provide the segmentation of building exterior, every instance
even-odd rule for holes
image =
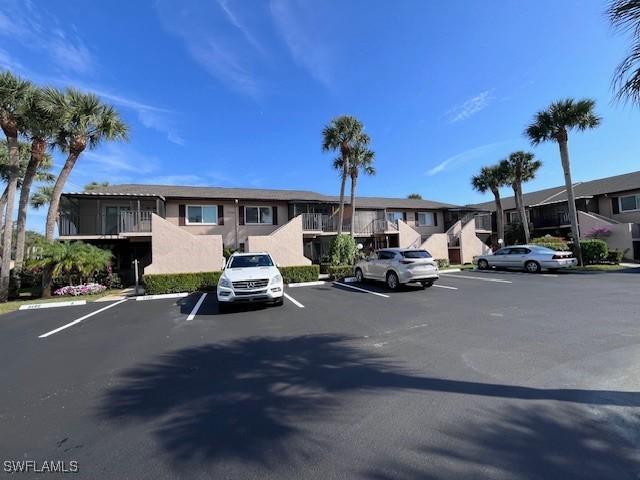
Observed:
[[[591,238],[595,235],[608,243],[610,249],[622,250],[626,259],[640,260],[640,171],[625,174],[574,184],[574,189],[581,238]],[[570,233],[570,223],[568,211],[567,193],[565,187],[556,187],[523,194],[532,237],[551,235],[568,237]],[[520,224],[519,214],[516,210],[514,197],[503,198],[506,228]],[[471,207],[495,212],[494,202],[486,202]],[[495,218],[493,223],[495,232]]]
[[[62,240],[81,240],[111,249],[115,257],[114,269],[130,280],[132,260],[138,260],[146,273],[172,273],[221,270],[224,248],[246,251],[268,251],[281,266],[304,265],[326,261],[331,238],[337,233],[339,198],[308,191],[150,185],[113,185],[89,192],[63,193],[58,224],[59,235]],[[391,246],[426,248],[435,258],[449,260],[454,263],[471,261],[473,256],[487,252],[485,243],[491,232],[489,214],[479,214],[476,209],[426,200],[393,198],[359,197],[356,202],[355,223],[355,237],[365,250]],[[348,202],[345,208],[343,232],[350,233],[352,210]]]

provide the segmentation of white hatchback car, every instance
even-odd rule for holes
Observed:
[[[425,250],[394,248],[379,249],[373,256],[357,263],[355,269],[356,279],[360,282],[366,279],[385,281],[388,287],[393,290],[397,289],[401,284],[420,283],[424,287],[431,287],[439,277],[439,272],[437,264],[430,254]]]
[[[224,310],[226,306],[233,303],[250,302],[270,302],[281,306],[283,302],[283,278],[271,256],[265,252],[258,253],[236,253],[232,254],[226,264],[217,286],[217,296],[220,310]]]

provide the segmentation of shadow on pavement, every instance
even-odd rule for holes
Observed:
[[[636,479],[640,466],[637,447],[631,439],[637,438],[640,418],[638,413],[625,414],[607,409],[590,409],[578,406],[536,406],[520,407],[514,406],[482,413],[479,421],[465,422],[444,431],[447,447],[418,447],[407,456],[414,458],[403,462],[395,458],[375,464],[361,475],[374,480],[452,478],[550,479],[579,480],[589,478],[604,480]]]
[[[354,394],[372,394],[398,390],[422,391],[426,396],[436,392],[530,400],[551,400],[599,405],[640,406],[640,393],[570,389],[545,389],[434,378],[417,375],[382,356],[354,346],[354,338],[338,335],[309,335],[292,337],[257,337],[187,348],[161,355],[155,360],[122,372],[117,384],[104,394],[98,414],[101,418],[124,423],[153,421],[159,443],[175,463],[213,461],[232,458],[275,466],[292,458],[305,458],[322,440],[311,431],[311,424],[329,418],[336,422],[347,400],[351,406],[357,399]]]

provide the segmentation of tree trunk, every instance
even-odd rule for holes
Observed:
[[[44,156],[46,146],[46,142],[42,140],[34,140],[32,143],[31,156],[24,175],[21,188],[19,203],[17,223],[17,232],[16,247],[15,264],[14,268],[16,289],[20,288],[21,273],[24,261],[26,229],[26,221],[31,187],[38,168]]]
[[[6,208],[7,196],[8,191],[8,187],[6,186],[0,198],[0,232],[4,231],[3,230],[4,221]]]
[[[339,213],[339,222],[337,228],[337,233],[338,235],[342,234],[342,227],[344,216],[344,196],[347,176],[348,176],[348,158],[343,156],[343,163],[344,161],[342,177],[341,181]]]
[[[7,192],[6,211],[4,223],[2,254],[2,258],[0,274],[0,302],[7,302],[9,293],[11,252],[12,251],[13,213],[18,180],[19,150],[19,145],[17,136],[7,136],[9,163],[11,169],[7,186]]]
[[[525,240],[525,244],[529,244],[530,236],[528,220],[526,214],[526,210],[523,197],[521,185],[517,183],[513,185],[514,195],[522,226]]]
[[[355,193],[357,181],[357,176],[351,174],[351,191],[350,195],[351,209],[351,237],[355,239]]]
[[[565,182],[569,211],[574,248],[579,265],[583,266],[582,254],[580,244],[580,239],[573,185],[571,177],[569,153],[568,148],[568,140],[565,133],[565,138],[558,140],[562,165],[564,173]]]
[[[57,218],[61,194],[65,184],[82,150],[72,150],[69,154],[62,169],[57,178],[52,193],[47,216],[46,222],[45,239],[50,242],[53,241],[54,231]],[[50,269],[43,269],[42,292],[42,297],[47,298],[51,297],[51,284],[52,278]]]
[[[496,222],[497,228],[498,240],[502,239],[503,243],[501,244],[498,242],[500,246],[504,246],[504,214],[501,200],[499,190],[496,189],[491,192],[494,194],[496,207]]]

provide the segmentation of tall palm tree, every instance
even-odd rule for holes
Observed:
[[[629,54],[618,66],[615,72],[613,83],[616,93],[616,99],[627,99],[640,106],[640,1],[636,0],[611,0],[606,12],[613,26],[617,29],[626,32],[631,32],[632,44]]]
[[[507,184],[507,173],[502,166],[500,164],[486,167],[482,167],[479,174],[472,177],[471,184],[473,189],[482,193],[491,191],[494,196],[496,208],[496,223],[497,227],[498,243],[500,243],[500,240],[504,241],[504,216],[502,202],[499,189]]]
[[[36,190],[30,197],[30,205],[33,209],[38,210],[46,205],[50,203],[53,187],[49,185],[40,185]]]
[[[57,112],[46,107],[41,89],[33,88],[25,103],[24,121],[26,134],[31,140],[30,158],[26,167],[22,180],[19,203],[17,225],[15,264],[14,268],[16,283],[16,288],[20,288],[20,274],[24,261],[27,213],[32,183],[38,174],[41,166],[47,166],[43,164],[47,155],[48,145],[59,131],[60,125]],[[51,166],[50,156],[47,165]]]
[[[95,181],[91,181],[93,182],[87,183],[84,187],[84,191],[88,192],[93,191],[100,188],[109,186],[111,184],[107,181],[99,182]]]
[[[6,143],[2,142],[0,145],[0,180],[6,184],[2,194],[0,197],[0,230],[4,231],[4,217],[6,209],[7,199],[10,177],[14,169],[10,164],[9,155],[9,150]],[[20,183],[30,156],[30,144],[23,142],[19,142],[18,149],[18,175],[17,188],[20,188]],[[0,244],[2,240],[0,237]]]
[[[529,243],[530,237],[529,226],[524,203],[522,188],[522,184],[535,178],[537,170],[542,166],[542,162],[536,159],[533,153],[521,151],[510,153],[509,157],[501,162],[501,166],[507,173],[508,181],[511,185],[514,192],[516,207],[519,213],[520,219],[523,229],[525,243]]]
[[[369,137],[364,131],[364,125],[356,117],[344,115],[335,118],[324,128],[322,134],[323,138],[322,147],[322,151],[338,151],[342,166],[340,195],[339,218],[337,229],[338,236],[342,233],[342,227],[344,216],[344,196],[346,181],[350,175],[349,158],[351,151],[359,145],[368,145],[370,141]]]
[[[31,83],[16,76],[6,70],[0,74],[0,125],[7,139],[10,172],[7,185],[6,215],[4,221],[4,225],[2,253],[2,261],[0,267],[0,302],[6,302],[9,294],[10,266],[12,246],[12,230],[13,212],[19,174],[18,170],[19,160],[19,146],[18,137],[23,129],[22,119],[25,101],[32,87]]]
[[[49,88],[44,91],[46,109],[58,113],[61,123],[61,127],[56,137],[56,146],[68,155],[64,165],[58,176],[53,190],[46,221],[45,238],[49,241],[53,240],[54,230],[59,208],[60,197],[65,184],[79,157],[87,148],[94,149],[103,141],[123,140],[127,138],[128,128],[113,107],[103,104],[95,94],[81,92],[71,88],[63,92]]]
[[[600,124],[601,118],[595,114],[595,100],[589,99],[575,100],[571,98],[554,102],[545,110],[538,112],[534,117],[534,121],[525,129],[525,134],[534,146],[547,141],[553,141],[558,143],[565,181],[572,235],[579,264],[582,265],[582,255],[579,243],[579,232],[570,164],[568,145],[568,130],[575,130],[582,131],[595,128]]]

